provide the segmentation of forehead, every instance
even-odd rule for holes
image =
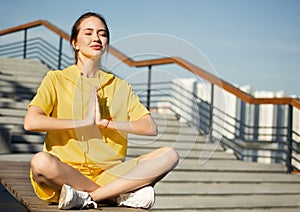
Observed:
[[[89,29],[106,29],[105,25],[99,18],[92,16],[91,17],[85,18],[80,24],[80,30],[83,30],[88,28]]]

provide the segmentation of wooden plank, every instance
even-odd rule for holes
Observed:
[[[295,202],[300,196],[300,191],[297,190],[300,180],[299,176],[285,175],[282,171],[282,167],[264,164],[250,163],[238,161],[208,161],[205,165],[196,164],[196,160],[185,160],[161,182],[157,184],[156,189],[157,196],[156,203],[151,211],[159,211],[164,210],[169,211],[180,210],[193,211],[209,209],[219,211],[225,210],[250,209],[260,209],[280,207],[285,211],[291,207],[296,207],[300,208],[299,202]],[[49,204],[39,199],[35,194],[29,180],[29,161],[4,161],[0,161],[0,168],[1,170],[0,175],[1,180],[5,186],[15,197],[31,211],[59,212],[56,204]],[[88,210],[92,212],[101,210],[104,211],[145,211],[145,210],[115,207],[100,204],[98,209]],[[31,156],[27,155],[28,160]]]
[[[59,212],[57,204],[50,204],[46,202],[39,199],[35,194],[30,182],[29,175],[29,162],[11,161],[1,161],[0,166],[1,171],[0,174],[1,183],[8,189],[10,193],[14,195],[17,200],[27,207],[30,211],[35,212]],[[88,211],[93,212],[101,210],[102,212],[108,211],[113,211],[120,212],[133,211],[140,212],[148,210],[119,207],[115,207],[99,204],[99,208],[95,209],[91,209]],[[70,211],[79,211],[77,210],[67,210]]]
[[[10,194],[4,186],[0,184],[0,211],[3,212],[28,212],[28,211],[18,200],[14,198],[14,196]]]

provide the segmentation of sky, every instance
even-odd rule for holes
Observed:
[[[241,86],[250,85],[253,90],[278,91],[283,91],[288,95],[295,95],[300,96],[300,85],[299,81],[300,65],[300,0],[294,0],[158,0],[110,0],[53,0],[49,1],[33,0],[1,0],[0,7],[0,29],[4,29],[37,20],[42,19],[49,21],[69,34],[73,22],[83,13],[89,11],[101,13],[107,21],[111,32],[111,41],[116,43],[124,38],[136,35],[144,35],[148,33],[157,34],[156,39],[169,37],[173,40],[179,41],[197,50],[208,60],[216,76],[232,84]],[[132,49],[139,47],[135,45],[126,48]],[[181,48],[178,42],[176,47]],[[169,49],[168,44],[164,48]],[[129,41],[125,39],[123,43]],[[148,45],[152,45],[150,41]]]

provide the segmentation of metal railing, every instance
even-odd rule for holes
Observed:
[[[143,103],[149,108],[153,108],[157,107],[158,102],[165,101],[171,105],[170,110],[174,112],[177,117],[185,120],[192,125],[199,127],[199,131],[208,134],[212,142],[216,139],[217,135],[221,135],[221,142],[224,147],[232,150],[239,159],[248,160],[255,160],[255,157],[265,157],[260,155],[259,151],[267,151],[271,152],[272,162],[279,163],[285,163],[287,168],[287,172],[290,173],[295,170],[299,170],[300,163],[299,159],[300,149],[299,145],[300,137],[299,132],[294,122],[295,114],[295,110],[300,110],[300,101],[296,98],[256,98],[245,92],[181,58],[172,57],[147,60],[135,61],[124,54],[111,45],[108,52],[113,55],[128,66],[133,67],[148,67],[148,83],[143,85],[135,85],[136,87],[141,86],[147,86],[140,89],[136,89]],[[46,64],[52,69],[61,69],[73,63],[73,59],[69,57],[64,53],[63,46],[63,41],[69,42],[69,35],[48,22],[40,20],[0,31],[0,38],[20,31],[24,31],[23,40],[6,43],[1,42],[0,49],[0,56],[12,57],[33,58],[40,60]],[[166,97],[166,91],[163,95],[155,92],[160,88],[154,87],[162,84],[166,85],[168,83],[156,83],[151,82],[151,75],[156,73],[153,67],[168,64],[175,64],[189,72],[193,73],[210,83],[211,90],[210,99],[204,99],[196,93],[191,93],[196,101],[198,114],[201,118],[201,121],[189,120],[193,114],[185,113],[186,115],[179,114],[176,110],[172,109],[172,105],[187,104],[182,98],[174,99],[174,95]],[[257,118],[259,113],[259,107],[265,105],[272,105],[279,108],[284,107],[285,114],[281,118],[285,124],[283,125],[265,126],[260,124]],[[216,106],[215,101],[215,91],[217,88],[234,96],[239,107],[239,112],[238,116],[231,116],[227,111]],[[59,36],[58,48],[41,38],[28,38],[27,34],[28,30],[38,26],[43,26]],[[247,108],[255,111],[251,114],[247,114]],[[170,83],[170,88],[165,88],[173,92],[172,86],[175,84]],[[249,125],[247,119],[253,119]],[[179,88],[184,91],[184,87]]]
[[[61,47],[59,49],[47,41],[42,38],[32,38],[27,40],[25,46],[23,41],[14,42],[2,45],[0,51],[0,56],[4,56],[8,57],[28,59],[37,59],[45,64],[51,69],[61,69],[75,63],[73,58],[63,53]],[[23,52],[19,50],[23,48]]]
[[[207,100],[200,96],[197,92],[193,93],[186,89],[184,85],[175,84],[171,81],[167,82],[153,83],[151,93],[152,93],[150,107],[153,108],[159,107],[158,104],[163,102],[167,103],[169,111],[174,114],[183,121],[198,128],[201,134],[206,134],[211,136],[211,142],[216,142],[219,137],[214,135],[219,134],[223,134],[220,141],[224,148],[232,150],[239,160],[257,162],[286,164],[288,174],[299,169],[300,159],[300,136],[298,132],[292,129],[293,123],[293,107],[289,105],[272,105],[274,116],[270,117],[274,123],[270,125],[260,122],[260,115],[262,115],[264,107],[271,105],[267,104],[249,104],[236,98],[232,106],[236,108],[239,112],[234,116],[230,115],[227,111],[221,109],[216,105],[211,104],[211,99]],[[147,90],[147,84],[133,84],[134,88],[138,92],[142,102],[146,105],[147,99],[147,93],[142,91]],[[188,97],[182,94],[187,92],[191,93],[194,100],[197,104],[197,109],[178,113],[177,108],[183,109],[192,106]],[[165,93],[161,94],[159,89],[164,89]],[[194,116],[198,111],[200,119]],[[251,110],[253,115],[248,115]]]

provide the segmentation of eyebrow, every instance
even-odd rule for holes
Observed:
[[[87,28],[83,29],[83,31],[93,31],[95,29],[91,28]],[[102,32],[102,31],[106,32],[108,30],[104,29],[100,29],[96,31],[98,32]]]

